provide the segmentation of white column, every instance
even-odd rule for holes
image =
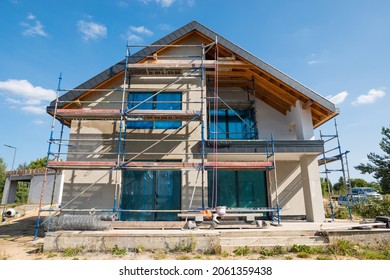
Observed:
[[[325,216],[323,202],[320,179],[317,156],[311,155],[303,155],[300,159],[301,173],[302,187],[303,185],[304,200],[306,212],[306,217],[308,222],[322,222],[325,220]]]
[[[2,198],[1,202],[2,206],[3,204],[7,204],[8,202],[8,198],[11,185],[11,181],[10,178],[6,178],[5,184],[4,186]]]

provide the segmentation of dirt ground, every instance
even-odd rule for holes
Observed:
[[[221,260],[250,260],[263,259],[275,260],[312,259],[319,259],[319,256],[314,254],[303,256],[298,254],[287,252],[282,254],[266,256],[253,252],[246,252],[242,255],[224,253],[212,254],[193,252],[167,252],[158,250],[153,252],[149,251],[127,252],[119,249],[112,252],[81,252],[78,250],[72,250],[65,252],[43,252],[44,233],[40,231],[38,236],[35,241],[34,239],[37,216],[37,211],[31,211],[23,213],[23,217],[4,221],[6,222],[0,224],[0,260],[159,260],[163,259],[172,260],[206,260],[210,259]],[[323,259],[356,259],[351,257],[333,255]]]

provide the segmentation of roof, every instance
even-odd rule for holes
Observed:
[[[260,91],[271,91],[275,92],[275,97],[263,95],[259,95],[261,99],[283,113],[285,113],[291,106],[295,106],[295,100],[300,100],[305,103],[305,106],[312,108],[313,126],[316,127],[336,116],[338,112],[334,104],[314,91],[303,85],[257,57],[199,23],[195,21],[193,21],[169,34],[154,43],[149,47],[146,47],[129,57],[129,63],[136,63],[142,60],[146,56],[152,55],[164,47],[154,46],[153,45],[170,45],[194,32],[210,41],[215,41],[216,37],[219,45],[226,51],[232,53],[240,59],[254,66],[251,74],[256,81],[255,86]],[[125,68],[125,59],[124,59],[83,83],[74,90],[70,91],[58,98],[64,104],[68,101],[74,101],[86,94],[88,90],[99,86],[106,81],[123,72]],[[49,113],[51,111],[56,101],[52,101],[47,109]],[[274,100],[277,98],[282,98],[278,105]]]

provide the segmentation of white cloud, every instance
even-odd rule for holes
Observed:
[[[128,34],[126,38],[126,40],[127,40],[129,44],[136,44],[141,43],[143,42],[143,38],[139,36],[132,34]]]
[[[150,36],[153,35],[153,32],[143,26],[129,26],[127,34],[122,36],[131,44],[139,44],[143,42],[144,40],[142,37],[142,35]]]
[[[23,32],[22,34],[25,36],[35,37],[38,36],[47,37],[47,33],[45,32],[44,27],[40,21],[35,18],[37,17],[30,13],[26,18],[27,20],[27,22],[23,22],[20,24],[26,28]]]
[[[351,103],[354,105],[371,104],[375,102],[379,99],[384,97],[386,93],[385,93],[384,89],[377,89],[373,88],[375,89],[370,89],[367,94],[365,94],[358,96],[356,100]]]
[[[330,96],[332,95],[325,97],[330,101],[335,104],[338,105],[336,104],[341,104],[345,100],[348,95],[348,93],[349,92],[343,91],[334,96]]]
[[[45,107],[43,106],[24,106],[20,108],[22,109],[21,110],[26,112],[29,113],[35,114],[37,115],[41,115],[45,114],[46,110],[45,112]]]
[[[56,98],[56,94],[54,90],[49,89],[45,89],[39,86],[33,86],[29,81],[25,80],[18,80],[10,79],[4,82],[0,81],[0,93],[10,94],[14,96],[18,96],[29,99],[46,100],[50,101]]]
[[[156,2],[157,4],[162,6],[163,7],[169,7],[176,1],[174,0],[156,0]]]
[[[10,79],[6,81],[0,81],[0,94],[6,96],[5,101],[13,108],[18,108],[23,111],[28,113],[39,114],[45,114],[45,106],[40,104],[44,101],[47,102],[55,99],[56,95],[55,91],[50,89],[45,89],[39,86],[33,86],[29,81],[25,80],[16,80]]]
[[[309,60],[307,63],[307,64],[312,65],[320,63],[320,61],[318,60]]]
[[[141,26],[137,26],[139,27],[134,26],[130,26],[129,29],[129,30],[139,34],[143,34],[149,36],[153,35],[153,32],[146,28],[147,27]]]
[[[85,41],[92,40],[97,40],[101,38],[103,38],[107,36],[107,28],[105,25],[90,21],[88,22],[83,20],[79,20],[77,24],[78,30],[80,32],[83,34],[83,38]]]

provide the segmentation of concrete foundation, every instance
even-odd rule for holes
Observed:
[[[344,229],[326,230],[327,224],[300,222],[290,222],[278,227],[270,226],[264,228],[248,229],[206,230],[202,229],[194,230],[113,230],[100,232],[92,231],[63,231],[47,233],[44,244],[44,251],[62,251],[68,248],[81,248],[86,251],[102,252],[109,251],[116,246],[121,249],[134,250],[141,248],[154,251],[160,249],[170,251],[203,251],[219,249],[226,252],[230,252],[239,247],[247,246],[251,249],[271,248],[275,246],[290,247],[294,245],[325,246],[339,239],[368,244],[386,243],[390,241],[390,229],[376,228],[368,230],[350,230]],[[358,224],[346,222],[345,226]]]

